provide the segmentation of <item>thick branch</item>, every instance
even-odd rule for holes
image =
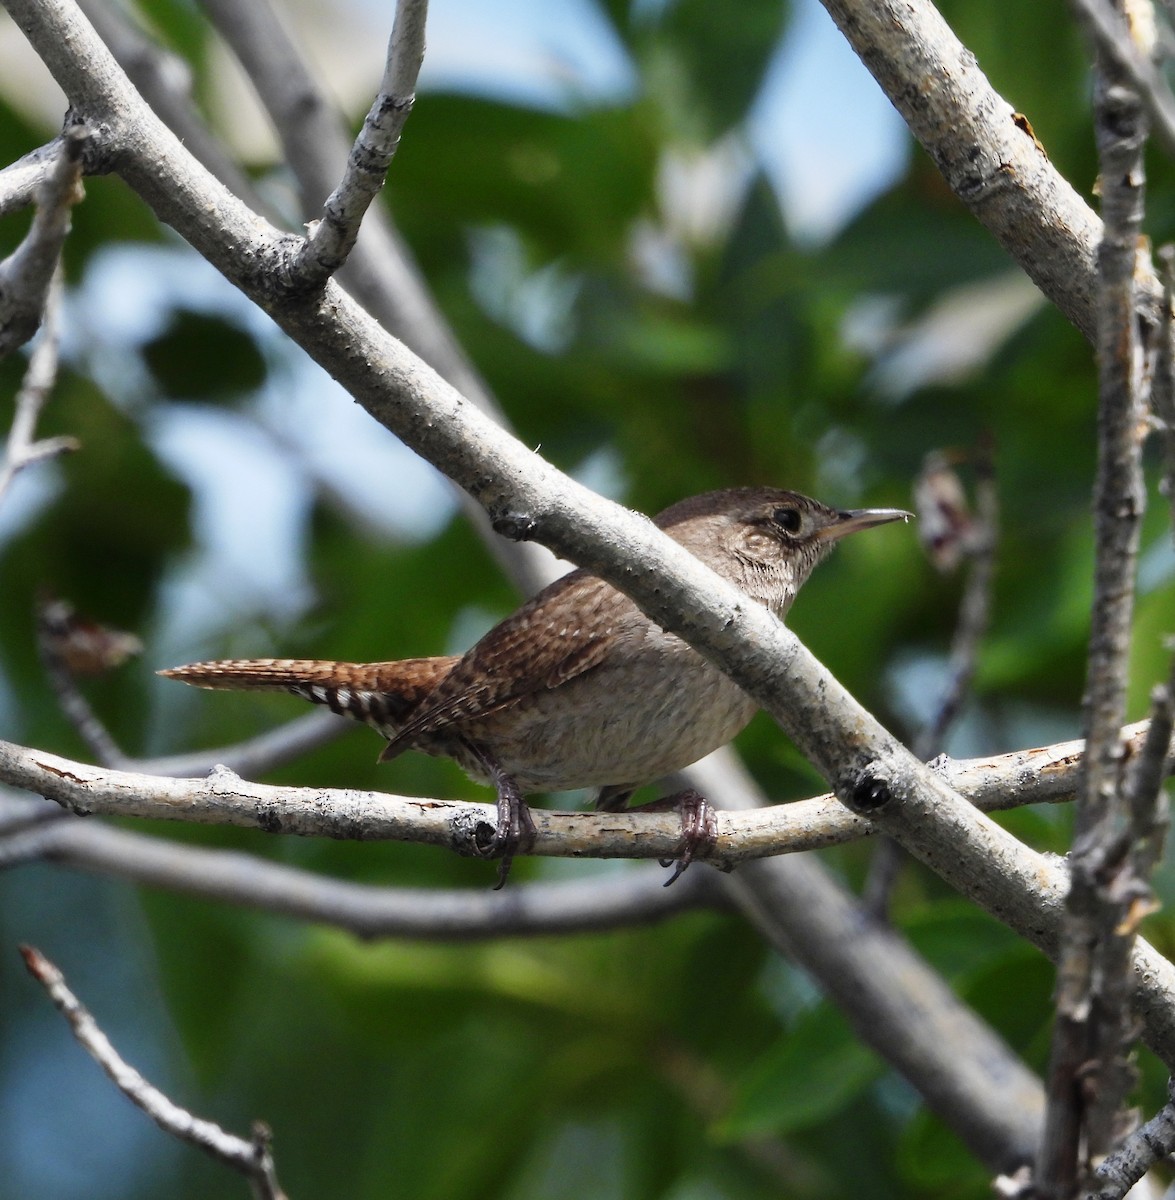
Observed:
[[[1044,293],[1090,341],[1096,336],[1095,255],[1102,234],[1099,220],[1065,178],[1052,166],[1027,124],[993,88],[979,68],[973,53],[960,43],[930,0],[822,0],[832,17],[942,173],[949,186]],[[1152,313],[1159,311],[1160,291],[1154,277],[1142,280],[1142,290]]]

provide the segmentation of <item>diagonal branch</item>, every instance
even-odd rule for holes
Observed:
[[[94,1059],[120,1091],[155,1122],[164,1132],[204,1151],[219,1162],[241,1173],[248,1179],[256,1200],[287,1200],[277,1181],[275,1166],[270,1149],[270,1132],[262,1122],[255,1123],[252,1137],[249,1141],[227,1132],[213,1122],[199,1118],[173,1102],[122,1058],[92,1015],[69,989],[60,970],[33,947],[24,945],[20,949],[29,973],[43,986],[54,1004],[69,1023],[76,1039]]]
[[[343,178],[325,202],[322,217],[311,225],[305,242],[290,269],[294,287],[320,287],[346,260],[357,239],[362,218],[381,189],[415,99],[416,79],[423,59],[427,0],[399,0],[380,89],[348,158]]]
[[[345,166],[348,150],[343,118],[328,98],[298,46],[268,0],[254,0],[245,6],[233,0],[201,0],[201,6],[238,58],[281,140],[284,155],[297,184],[305,213],[318,210]],[[336,278],[387,330],[399,338],[470,401],[505,429],[510,426],[499,402],[463,350],[423,281],[420,270],[396,229],[386,205],[375,205],[367,213],[358,234],[358,252],[352,253]],[[462,491],[464,509],[489,550],[523,595],[531,595],[560,573],[546,549],[535,544],[507,542],[493,535],[480,508]]]
[[[90,135],[84,126],[72,123],[61,137],[54,167],[41,181],[36,194],[36,212],[29,232],[23,241],[0,265],[0,359],[29,340],[40,325],[50,287],[70,225],[71,209],[84,195],[81,187],[82,155]]]
[[[1097,325],[1095,300],[1096,252],[1101,236],[1100,221],[1068,181],[1053,167],[1025,119],[993,88],[980,69],[973,53],[960,42],[930,0],[821,0],[829,13],[958,197],[1045,294],[1091,342]],[[1142,299],[1151,317],[1159,312],[1160,288],[1152,275],[1139,280]]]
[[[0,464],[0,500],[17,474],[29,466],[78,449],[80,444],[72,437],[60,436],[37,440],[35,434],[38,421],[56,380],[58,361],[59,330],[58,326],[61,290],[59,272],[52,281],[44,303],[44,327],[42,336],[33,351],[20,389],[16,398],[14,418]]]
[[[1092,36],[1100,52],[1130,84],[1145,107],[1154,131],[1168,155],[1175,154],[1175,99],[1164,76],[1151,57],[1143,55],[1132,37],[1126,17],[1106,0],[1071,0],[1087,30]]]
[[[436,941],[471,941],[512,937],[559,936],[653,923],[698,907],[726,907],[717,874],[705,871],[690,872],[672,888],[665,889],[663,873],[653,866],[608,879],[513,884],[508,891],[375,886],[330,878],[237,851],[214,850],[135,833],[94,822],[65,819],[29,825],[11,837],[0,836],[0,868],[28,861],[44,861],[171,891],[343,929],[363,939],[396,937]]]

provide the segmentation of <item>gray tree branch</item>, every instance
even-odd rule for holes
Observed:
[[[318,287],[345,262],[356,242],[362,219],[381,188],[415,99],[416,80],[424,55],[427,0],[399,0],[380,89],[350,152],[342,179],[326,200],[321,218],[312,224],[302,248],[291,268],[299,286]]]
[[[1030,123],[993,89],[970,52],[956,37],[930,0],[821,0],[829,13],[959,198],[1046,295],[1091,342],[1096,333],[1096,251],[1102,234],[1099,219],[1065,178],[1054,167],[1032,133]],[[1161,302],[1158,281],[1151,275],[1139,281],[1149,315],[1156,316]]]
[[[1145,177],[1143,156],[1148,129],[1140,98],[1115,58],[1100,54],[1095,99],[1095,129],[1099,154],[1104,231],[1099,253],[1097,360],[1099,378],[1098,463],[1094,487],[1095,570],[1083,719],[1088,744],[1078,801],[1055,999],[1056,1015],[1048,1080],[1049,1103],[1035,1186],[1044,1199],[1066,1200],[1073,1195],[1090,1159],[1106,1155],[1129,1129],[1120,1109],[1137,1078],[1128,1056],[1136,1034],[1130,999],[1129,962],[1136,921],[1130,919],[1131,907],[1149,893],[1147,879],[1138,875],[1129,832],[1131,824],[1120,732],[1125,712],[1137,558],[1145,499],[1140,437],[1147,402],[1143,391],[1144,358],[1149,351],[1138,316],[1138,278]]]
[[[0,740],[0,782],[44,796],[76,813],[229,825],[304,836],[390,840],[437,845],[476,857],[477,825],[492,821],[493,805],[338,789],[315,789],[250,783],[221,765],[203,779],[175,779],[85,764]],[[835,846],[876,832],[869,820],[848,811],[833,794],[747,811],[719,811],[717,842],[707,861],[723,869],[762,857]],[[1082,757],[1082,742],[1072,742],[980,760],[938,760],[929,774],[970,797],[976,810],[998,811],[1031,803],[1057,802],[1072,798]],[[541,856],[609,858],[666,858],[680,851],[680,819],[673,813],[561,811],[533,810],[537,833],[532,853]],[[1146,722],[1130,727],[1128,746],[1142,748],[1148,726]],[[1175,769],[1175,745],[1168,746],[1167,771]]]
[[[279,1185],[270,1148],[270,1132],[261,1122],[255,1123],[250,1140],[243,1139],[177,1105],[122,1058],[92,1015],[68,987],[60,970],[33,947],[23,945],[21,952],[30,975],[42,984],[53,1003],[68,1022],[78,1042],[90,1054],[119,1090],[158,1125],[166,1133],[202,1150],[221,1163],[247,1177],[256,1200],[287,1200]]]
[[[53,167],[41,178],[35,194],[36,210],[30,230],[22,242],[0,265],[0,359],[29,340],[40,325],[50,287],[65,238],[69,232],[72,206],[81,200],[82,154],[90,133],[82,126],[72,123],[60,138]]]

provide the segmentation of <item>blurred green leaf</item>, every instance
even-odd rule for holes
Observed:
[[[883,1069],[875,1054],[860,1043],[839,1012],[823,1004],[800,1018],[773,1046],[765,1051],[740,1085],[732,1109],[717,1125],[717,1136],[729,1140],[766,1133],[785,1134],[822,1121],[843,1109],[876,1079]]]
[[[262,386],[267,374],[265,362],[255,341],[240,328],[217,316],[185,309],[173,309],[164,330],[142,347],[143,357],[164,396],[177,400],[237,400]]]

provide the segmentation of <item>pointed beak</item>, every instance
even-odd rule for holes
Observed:
[[[913,518],[913,514],[904,510],[890,509],[862,509],[837,512],[837,520],[819,531],[816,536],[821,540],[834,541],[861,530],[897,521],[907,522]]]

